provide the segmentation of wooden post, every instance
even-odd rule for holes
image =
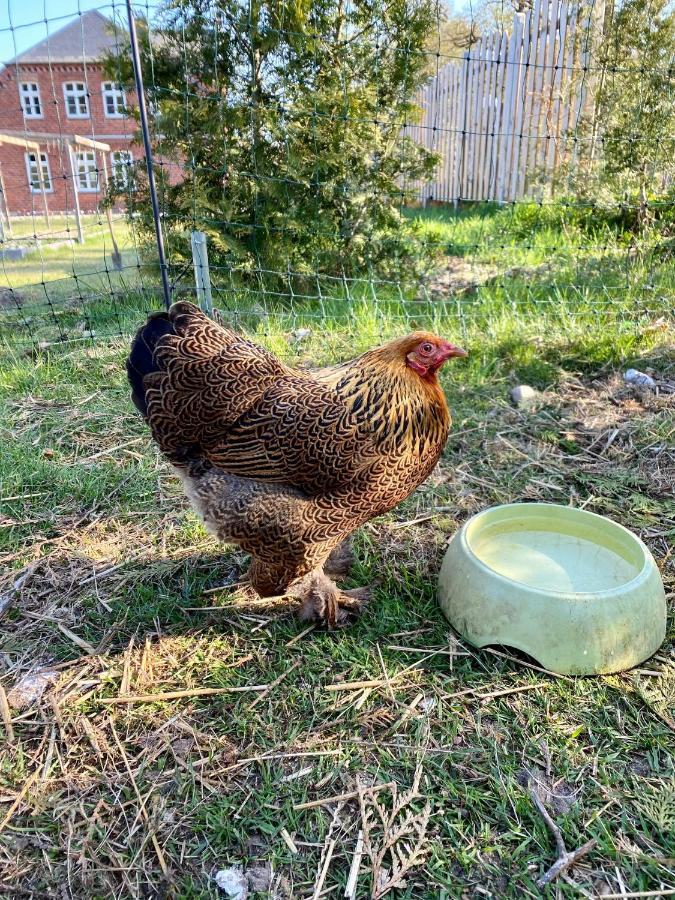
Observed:
[[[579,129],[582,124],[583,112],[587,102],[587,86],[588,70],[590,63],[590,46],[591,10],[588,10],[580,25],[580,32],[578,36],[578,54],[575,60],[575,68],[584,72],[579,81],[573,116],[573,141],[572,158],[570,167],[571,171],[575,171],[578,164],[584,157],[584,150],[583,146],[584,134],[579,139]]]
[[[191,231],[191,241],[198,303],[200,307],[207,315],[212,316],[213,312],[210,276],[208,258],[206,235],[200,231]]]
[[[588,119],[591,124],[591,138],[589,158],[592,164],[596,155],[600,126],[600,122],[598,117],[597,102],[602,93],[607,72],[603,66],[598,81],[596,73],[591,73],[591,89],[589,93],[589,100]],[[600,2],[597,9],[592,10],[591,23],[591,39],[593,43],[591,57],[596,53],[603,39],[605,31],[609,26],[614,8],[613,2],[607,9],[604,2]]]
[[[546,63],[547,33],[553,4],[553,0],[542,0],[540,7],[540,14],[538,22],[537,39],[535,44],[534,65],[532,88],[532,100],[530,132],[532,138],[528,144],[527,167],[530,199],[534,199],[533,187],[537,186],[537,170],[540,144],[542,137],[542,110],[545,114],[543,99],[544,84],[546,75]]]
[[[504,80],[507,67],[507,46],[508,36],[504,30],[500,39],[495,42],[496,58],[493,65],[494,75],[491,91],[492,97],[492,115],[488,121],[490,136],[489,170],[487,183],[488,187],[488,199],[492,201],[496,200],[499,157],[499,146],[503,136],[504,92]]]
[[[513,155],[511,167],[510,192],[510,199],[517,200],[522,197],[522,182],[521,175],[523,140],[523,132],[526,127],[525,116],[527,97],[527,63],[529,59],[532,10],[528,10],[525,15],[522,31],[522,45],[519,51],[518,79],[514,128],[514,136]]]
[[[0,237],[3,241],[7,235],[11,235],[11,222],[9,214],[9,210],[7,204],[7,197],[2,173],[2,169],[0,166],[0,195],[2,198],[2,205],[0,209]],[[7,226],[6,231],[4,225],[4,218],[6,217]]]
[[[457,140],[458,118],[455,111],[456,107],[458,76],[461,67],[455,65],[447,66],[450,77],[450,88],[451,92],[449,102],[449,117],[446,124],[448,143],[448,148],[446,166],[446,193],[444,199],[447,201],[454,201],[453,187],[454,181],[453,177],[457,144]]]
[[[570,10],[567,3],[563,3],[560,10],[559,21],[559,32],[555,71],[552,89],[552,101],[551,129],[553,136],[550,142],[547,163],[547,168],[550,175],[550,183],[551,197],[555,196],[556,172],[559,156],[560,143],[561,113],[563,102],[563,80],[565,65],[565,55],[567,47],[567,30]]]
[[[42,195],[46,224],[48,231],[51,229],[51,225],[48,200],[45,185],[44,177],[41,164],[41,152],[39,146],[35,153],[36,159],[36,167],[40,189]]]
[[[555,137],[553,122],[553,114],[555,82],[556,40],[559,36],[558,31],[562,4],[556,0],[552,0],[549,10],[549,16],[547,27],[548,34],[544,62],[542,90],[541,94],[542,98],[541,124],[543,133],[543,139],[540,144],[536,165],[539,175],[543,177],[544,185],[539,199],[542,199],[546,189],[547,162],[550,156],[551,147],[554,143]]]
[[[480,56],[479,80],[475,83],[477,95],[477,113],[475,131],[475,155],[472,169],[473,189],[473,198],[479,202],[487,199],[484,192],[484,174],[486,158],[486,151],[488,120],[492,98],[489,85],[492,74],[492,55],[494,43],[494,33],[490,33],[481,43],[482,50]]]
[[[466,89],[468,63],[465,55],[460,64],[459,82],[455,110],[456,108],[455,153],[453,171],[453,186],[452,190],[453,208],[457,210],[461,192],[462,176],[466,143],[467,112]],[[458,131],[461,122],[461,133]]]
[[[6,234],[11,236],[12,232],[10,213],[7,200],[7,195],[1,165],[0,168],[0,194],[2,197],[2,209],[0,209],[0,220],[4,214],[6,220]],[[5,235],[5,230],[3,227],[3,239]]]
[[[567,34],[567,53],[565,65],[565,78],[563,92],[564,103],[562,108],[560,130],[561,140],[557,152],[555,166],[557,170],[560,165],[567,169],[568,159],[569,133],[572,109],[575,99],[576,81],[574,73],[575,51],[577,40],[577,6],[572,5]]]
[[[498,166],[497,199],[500,203],[510,199],[510,179],[512,171],[512,165],[518,164],[512,161],[514,145],[516,141],[515,126],[515,116],[520,76],[520,55],[522,44],[522,34],[523,18],[522,14],[516,14],[514,18],[513,29],[508,40],[507,58],[505,67],[504,106],[504,113],[502,119],[502,132]]]
[[[481,71],[481,59],[480,55],[483,51],[483,42],[479,40],[474,47],[475,52],[469,61],[469,66],[467,79],[468,120],[467,132],[467,150],[464,162],[463,185],[463,196],[468,199],[474,199],[473,189],[475,170],[476,142],[478,110],[478,81]]]
[[[70,164],[73,186],[74,201],[77,230],[78,238],[77,236],[78,243],[84,244],[84,236],[82,227],[81,214],[79,200],[79,196],[77,188],[77,175],[75,165],[75,151],[74,146],[69,145],[67,148]]]
[[[114,269],[121,270],[123,267],[122,257],[115,237],[111,211],[109,203],[105,202],[105,212],[109,229],[112,244],[113,248],[112,259]],[[101,156],[103,165],[104,181],[106,192],[109,186],[109,177],[105,153],[101,151]]]
[[[519,181],[518,194],[521,198],[525,196],[529,189],[529,173],[528,162],[534,127],[534,117],[533,113],[534,103],[535,78],[540,29],[541,25],[541,9],[542,3],[548,0],[535,0],[531,13],[527,56],[525,60],[523,124],[523,140],[520,147]]]

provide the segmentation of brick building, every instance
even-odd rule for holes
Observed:
[[[127,114],[136,97],[127,95],[105,75],[101,62],[103,56],[118,49],[125,42],[126,34],[99,12],[94,10],[82,14],[75,20],[7,63],[0,73],[0,200],[7,215],[42,214],[47,204],[50,212],[72,212],[77,202],[82,212],[93,212],[104,195],[106,178],[117,178],[124,184],[129,176],[129,166],[133,158],[143,155],[141,147],[133,142],[136,122]]]

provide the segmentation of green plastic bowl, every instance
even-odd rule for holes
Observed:
[[[442,609],[454,628],[474,646],[507,645],[533,656],[543,667],[561,674],[585,675],[618,672],[636,665],[655,653],[664,639],[666,624],[665,594],[659,571],[648,548],[629,530],[604,517],[583,510],[552,504],[525,503],[499,506],[485,510],[468,520],[450,542],[440,573],[439,596]]]

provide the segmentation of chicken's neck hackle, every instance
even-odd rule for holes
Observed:
[[[423,378],[406,363],[407,354],[426,337],[426,332],[418,332],[368,351],[355,359],[336,367],[322,370],[319,376],[321,380],[332,385],[350,408],[356,419],[364,421],[375,436],[381,449],[398,454],[405,453],[424,455],[433,447],[442,447],[446,441],[451,419],[445,396],[435,372]]]

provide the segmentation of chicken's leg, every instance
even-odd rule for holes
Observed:
[[[319,622],[330,628],[345,624],[359,612],[369,595],[368,589],[342,592],[324,572],[324,566],[334,575],[345,575],[354,559],[348,541],[336,545],[335,523],[329,520],[325,537],[317,532],[312,515],[314,502],[299,491],[287,485],[260,483],[253,480],[230,475],[216,468],[211,468],[197,478],[178,468],[190,501],[202,517],[208,530],[224,541],[238,544],[252,556],[248,577],[251,588],[260,599],[270,598],[277,601],[284,596],[297,598],[302,604],[301,616],[306,620]],[[350,532],[347,527],[339,537]]]
[[[349,572],[355,561],[355,555],[353,549],[351,540],[348,537],[332,550],[324,565],[324,571],[332,577],[345,577]]]

